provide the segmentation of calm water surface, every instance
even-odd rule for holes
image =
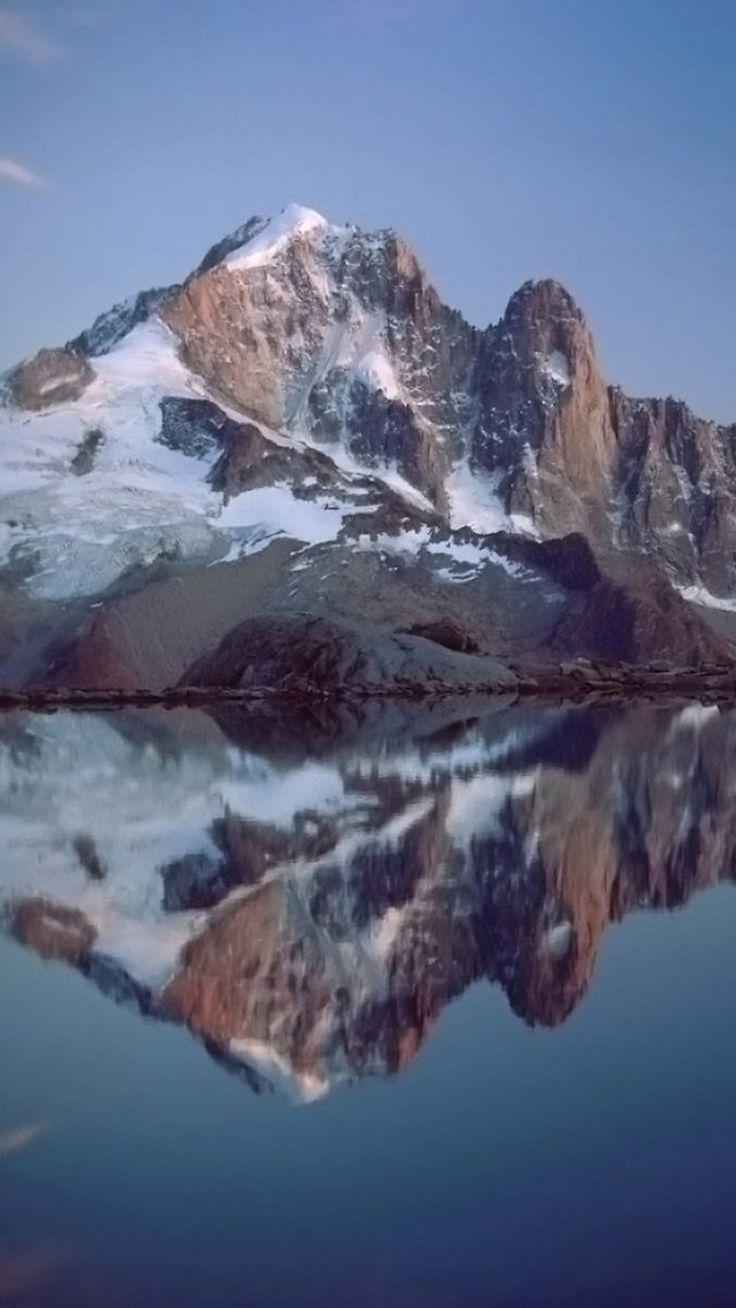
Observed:
[[[414,712],[397,708],[307,721],[255,719],[233,712],[5,715],[0,721],[0,1305],[210,1308],[416,1308],[736,1304],[736,893],[736,716],[693,705],[680,710],[484,709],[467,704]]]

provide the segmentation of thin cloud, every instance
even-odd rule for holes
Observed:
[[[40,1136],[46,1133],[49,1128],[50,1124],[47,1120],[40,1120],[25,1124],[0,1132],[0,1156],[13,1153],[25,1149],[30,1145]]]
[[[35,190],[44,190],[47,186],[45,180],[25,165],[8,157],[0,156],[0,182]]]
[[[34,65],[43,66],[55,60],[60,52],[59,47],[43,31],[33,19],[17,10],[0,5],[0,52],[6,52]]]

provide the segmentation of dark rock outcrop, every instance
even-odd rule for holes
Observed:
[[[493,687],[513,684],[514,678],[498,662],[466,653],[454,653],[418,636],[393,634],[303,614],[271,615],[250,618],[228,634],[216,650],[193,665],[183,676],[182,685],[233,687],[263,686],[286,691],[336,693],[342,690],[384,689],[388,692],[412,687],[425,692],[460,684]]]
[[[179,290],[178,286],[156,288],[143,291],[130,299],[114,306],[109,310],[99,315],[90,328],[84,331],[71,341],[66,348],[80,354],[90,357],[101,356],[115,347],[133,328],[146,321],[162,307],[167,298]]]
[[[550,652],[602,659],[611,663],[621,662],[629,664],[645,663],[652,659],[662,659],[678,666],[696,667],[708,660],[728,661],[731,656],[730,645],[710,630],[664,577],[657,575],[654,569],[645,569],[645,576],[625,587],[603,577],[589,590],[572,598],[545,646]]]

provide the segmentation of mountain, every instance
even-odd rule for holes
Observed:
[[[584,315],[555,281],[528,282],[513,296],[500,322],[480,331],[443,303],[406,243],[391,230],[370,233],[330,223],[312,210],[291,206],[273,220],[253,219],[214,246],[183,284],[147,291],[112,309],[66,346],[44,350],[3,377],[0,416],[0,682],[161,687],[215,669],[233,685],[247,672],[237,658],[226,669],[219,647],[252,649],[268,618],[291,619],[291,639],[331,622],[324,639],[365,650],[349,675],[376,682],[400,665],[402,680],[477,681],[482,675],[457,659],[486,659],[486,680],[497,684],[508,662],[582,656],[618,661],[731,659],[729,615],[736,607],[733,451],[736,431],[695,418],[681,401],[632,400],[604,383]]]
[[[736,728],[735,714],[695,705],[680,709],[497,708],[489,713],[465,699],[415,708],[398,702],[326,707],[324,718],[268,718],[221,704],[212,712],[5,714],[0,721],[0,826],[0,924],[31,950],[75,967],[114,999],[153,1017],[185,1024],[210,1053],[257,1089],[281,1083],[299,1098],[313,1098],[348,1080],[399,1072],[412,1060],[448,1003],[479,979],[500,988],[519,1017],[528,1024],[557,1027],[574,1011],[590,986],[604,932],[630,914],[677,907],[694,894],[736,877],[736,794],[729,774]]]

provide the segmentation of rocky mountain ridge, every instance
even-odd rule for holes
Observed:
[[[64,348],[42,352],[6,376],[0,423],[0,681],[89,679],[157,682],[155,649],[167,649],[160,673],[173,682],[241,622],[275,611],[365,620],[372,631],[390,634],[446,619],[465,631],[479,651],[499,656],[579,655],[688,662],[730,656],[727,616],[736,606],[733,469],[736,429],[698,420],[681,401],[632,400],[603,381],[586,320],[568,293],[554,281],[528,282],[514,294],[501,320],[481,332],[443,303],[407,244],[391,230],[370,234],[330,223],[315,212],[292,205],[273,220],[253,219],[214,246],[183,284],[144,293],[110,311]],[[587,602],[544,567],[543,547],[578,535],[590,544],[602,582]],[[517,558],[534,542],[543,548],[531,565]]]

